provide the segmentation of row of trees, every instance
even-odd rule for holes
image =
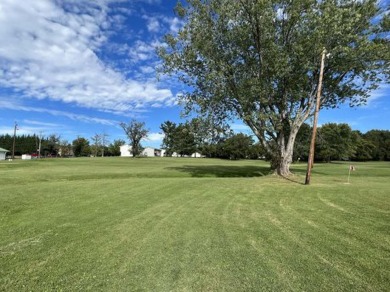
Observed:
[[[267,150],[250,136],[241,133],[235,134],[228,129],[215,126],[210,127],[211,124],[197,118],[185,123],[176,124],[170,121],[163,122],[160,127],[164,135],[162,146],[166,151],[166,156],[171,156],[174,152],[181,156],[190,155],[197,151],[210,158],[236,159],[256,159],[261,158],[272,159]],[[382,130],[372,130],[365,133],[354,130],[347,124],[328,123],[318,129],[315,150],[315,161],[349,160],[364,161],[370,160],[381,161],[390,161],[390,131]],[[125,144],[124,140],[119,139],[107,144],[107,134],[96,134],[89,140],[82,137],[78,137],[70,143],[65,140],[61,140],[60,136],[52,134],[46,137],[41,137],[37,135],[23,135],[15,137],[15,155],[28,154],[38,154],[39,145],[41,145],[40,155],[44,157],[51,156],[65,157],[74,156],[78,157],[87,156],[120,156],[120,146]],[[312,128],[304,123],[297,135],[294,148],[293,161],[307,161]],[[144,124],[133,121],[128,124],[123,124],[126,133],[134,136],[130,143],[135,139],[137,144],[135,148],[142,152],[140,141],[147,133]],[[0,146],[11,151],[13,146],[13,136],[7,134],[0,136]],[[133,151],[133,156],[140,155]]]
[[[320,161],[345,160],[366,161],[370,160],[381,161],[390,161],[390,131],[382,130],[371,130],[363,134],[360,131],[352,130],[350,126],[344,123],[340,124],[333,123],[329,123],[320,127],[317,132],[315,151],[315,160]],[[294,160],[307,160],[308,157],[311,133],[312,129],[309,125],[303,124],[298,133],[294,148]]]
[[[15,137],[15,155],[19,156],[25,154],[41,155],[43,157],[67,157],[74,156],[78,157],[85,156],[120,156],[120,146],[125,144],[125,141],[119,139],[115,140],[111,143],[107,143],[107,134],[97,134],[90,138],[91,140],[81,137],[77,138],[70,143],[69,141],[62,139],[59,135],[51,134],[50,136],[44,137],[37,135],[19,135]],[[6,134],[4,135],[0,135],[0,146],[12,152],[14,140],[13,136]]]
[[[68,146],[71,151],[71,155],[76,157],[93,156],[120,156],[120,146],[124,145],[126,141],[119,139],[115,139],[112,143],[108,144],[107,142],[107,135],[105,134],[100,135],[96,134],[91,139],[92,143],[87,139],[83,137],[79,137],[72,141],[72,144],[68,144]]]
[[[225,129],[207,129],[207,124],[203,121],[197,118],[185,123],[176,124],[170,121],[164,122],[160,127],[164,134],[162,147],[166,150],[166,155],[171,156],[174,152],[180,155],[190,155],[195,152],[199,152],[208,157],[230,159],[240,159],[247,158],[252,159],[265,158],[271,160],[272,157],[262,144],[254,141],[253,137],[240,133],[235,135],[232,131]],[[380,130],[372,130],[364,134],[359,131],[355,131],[347,124],[328,123],[318,129],[315,150],[315,161],[350,160],[362,161],[373,160],[390,160],[390,131]],[[299,131],[295,142],[294,149],[293,161],[307,161],[308,157],[310,141],[312,129],[308,124],[303,124]]]
[[[207,157],[211,157],[236,160],[241,159],[253,159],[266,158],[265,156],[267,153],[263,147],[259,143],[255,143],[254,139],[250,136],[240,133],[238,134],[233,134],[221,140],[216,144],[205,144],[202,148],[202,153]]]
[[[208,119],[195,118],[190,121],[177,124],[170,121],[165,121],[160,127],[164,135],[162,146],[166,151],[166,156],[171,156],[174,152],[181,156],[190,155],[196,152],[204,152],[205,145],[215,145],[226,139],[226,137],[231,136],[231,133],[227,127],[223,127],[216,124],[212,120]]]
[[[38,149],[41,149],[40,153],[44,156],[53,155],[57,155],[58,151],[63,145],[63,143],[68,143],[64,141],[61,141],[59,136],[53,134],[46,137],[38,136],[40,135],[21,135],[15,137],[15,155],[30,154],[38,153]],[[1,147],[6,149],[11,152],[13,148],[14,142],[14,137],[8,134],[0,135],[0,143]]]

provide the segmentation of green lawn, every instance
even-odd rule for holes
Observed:
[[[36,161],[0,161],[0,291],[267,291],[389,291],[390,275],[390,163],[356,163],[357,171],[353,172],[347,185],[348,167],[347,163],[315,164],[311,186],[304,186],[305,164],[294,165],[292,169],[296,175],[287,180],[268,174],[268,165],[261,161],[227,161],[203,159],[146,158],[142,159],[120,158],[93,158],[87,159],[51,159]]]

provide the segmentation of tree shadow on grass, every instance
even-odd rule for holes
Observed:
[[[259,177],[267,175],[270,173],[270,169],[267,167],[245,166],[228,166],[214,165],[200,166],[186,165],[181,167],[169,167],[165,169],[174,170],[189,173],[193,177]]]
[[[292,171],[292,176],[287,177],[283,176],[282,177],[287,180],[291,182],[303,185],[305,185],[305,178],[307,171],[306,165],[305,164],[304,168],[293,167],[297,165],[293,165],[290,169],[291,173]],[[316,167],[317,162],[312,169],[312,176],[329,176],[329,173],[323,172],[324,171],[319,171]]]
[[[300,180],[299,178],[292,176],[289,177],[285,176],[280,176],[284,179],[290,182],[295,183],[301,185],[305,185],[305,183],[301,181]]]
[[[293,173],[300,173],[298,174],[306,173],[306,167],[304,168],[295,167],[295,165],[293,165],[290,167],[290,171]]]

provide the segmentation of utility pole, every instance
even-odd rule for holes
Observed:
[[[17,122],[15,122],[14,129],[13,141],[12,156],[12,160],[14,159],[15,153],[16,136],[17,124]]]
[[[38,156],[38,159],[42,158],[41,157],[41,147],[42,135],[42,131],[40,131],[39,140]]]
[[[322,52],[321,63],[319,81],[317,91],[316,101],[316,105],[314,115],[313,127],[309,154],[307,169],[306,177],[305,181],[305,185],[309,185],[310,183],[311,176],[311,172],[313,165],[314,158],[315,144],[316,135],[317,129],[318,117],[320,106],[321,93],[322,89],[322,85],[324,66],[326,53],[326,49],[324,48]]]
[[[101,135],[102,150],[101,157],[104,157],[104,149],[107,142],[106,139],[108,136],[104,131]]]

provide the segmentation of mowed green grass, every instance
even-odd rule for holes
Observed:
[[[313,170],[312,185],[304,187],[305,164],[293,165],[294,176],[288,180],[268,174],[268,163],[260,161],[228,161],[203,159],[143,158],[93,158],[89,159],[51,159],[36,161],[2,161],[0,165],[0,291],[289,291],[389,291],[390,275],[390,163],[355,163],[356,169],[347,185],[348,163],[316,164]]]

